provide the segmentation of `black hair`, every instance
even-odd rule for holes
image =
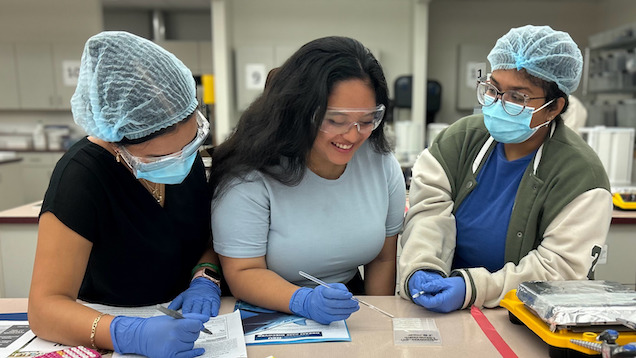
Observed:
[[[382,67],[369,50],[355,39],[333,36],[316,39],[304,45],[271,75],[263,92],[245,111],[240,118],[235,130],[228,139],[215,148],[212,153],[212,167],[209,180],[209,185],[215,196],[221,196],[231,178],[244,178],[247,173],[256,170],[286,185],[296,185],[303,179],[307,157],[313,145],[326,110],[328,97],[337,83],[352,79],[360,79],[368,83],[375,93],[376,104],[389,105],[388,90]],[[390,147],[384,133],[384,121],[372,133],[368,139],[373,149],[380,153],[390,153]],[[279,167],[284,163],[284,168]]]
[[[182,124],[186,122],[195,112],[193,112],[187,116],[182,120],[168,127],[161,129],[143,137],[135,139],[130,139],[124,136],[121,140],[114,143],[122,146],[139,144],[143,143],[160,136],[174,131]]]
[[[547,81],[537,77],[529,74],[525,69],[519,72],[527,79],[536,86],[541,87],[545,95],[545,101],[546,103],[554,99],[564,98],[565,102],[564,106],[559,114],[559,115],[565,112],[569,105],[569,100],[567,95],[560,89],[556,83],[551,81]],[[556,100],[546,107],[548,109],[553,109],[558,105]]]

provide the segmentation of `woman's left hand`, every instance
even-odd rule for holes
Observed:
[[[219,310],[221,298],[221,291],[218,285],[211,281],[203,277],[199,277],[192,280],[189,288],[174,299],[170,304],[168,308],[175,310],[181,308],[183,313],[198,313],[210,316],[217,316]]]

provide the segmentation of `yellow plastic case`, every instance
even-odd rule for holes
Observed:
[[[636,210],[636,201],[624,201],[624,200],[620,193],[613,193],[612,198],[613,203],[615,207],[625,210]]]
[[[553,347],[569,349],[589,355],[600,355],[600,352],[585,348],[571,342],[570,339],[576,339],[599,343],[596,339],[597,333],[592,332],[576,333],[563,329],[558,329],[554,332],[550,331],[550,327],[525,306],[516,296],[516,288],[507,293],[500,303],[501,306],[505,308],[545,342]],[[620,332],[619,337],[616,342],[620,345],[628,344],[632,342],[636,342],[636,332]]]

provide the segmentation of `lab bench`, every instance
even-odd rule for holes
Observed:
[[[41,206],[41,202],[36,202],[0,212],[0,297],[28,297],[37,240],[38,218]],[[623,211],[615,210],[608,235],[605,253],[606,263],[602,257],[596,268],[596,279],[616,281],[636,289],[636,266],[633,256],[636,251],[636,236],[632,233],[636,232],[636,211]]]

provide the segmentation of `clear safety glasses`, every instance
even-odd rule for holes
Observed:
[[[530,97],[523,93],[513,90],[502,92],[498,90],[495,86],[487,82],[479,82],[477,86],[477,98],[479,103],[483,106],[489,106],[495,104],[499,98],[501,98],[502,106],[506,113],[512,116],[515,116],[521,114],[530,100],[546,98],[547,97]]]
[[[362,134],[369,134],[379,126],[383,118],[385,111],[385,106],[381,104],[374,108],[342,108],[328,107],[325,113],[325,116],[321,124],[320,130],[326,133],[337,135],[348,133],[352,126],[356,126],[358,132]]]
[[[125,146],[118,146],[121,156],[131,169],[146,172],[163,168],[177,161],[181,161],[193,154],[198,149],[208,136],[209,130],[209,123],[205,117],[197,110],[196,112],[197,130],[196,137],[179,151],[171,154],[155,157],[138,157],[133,155],[127,150]]]

